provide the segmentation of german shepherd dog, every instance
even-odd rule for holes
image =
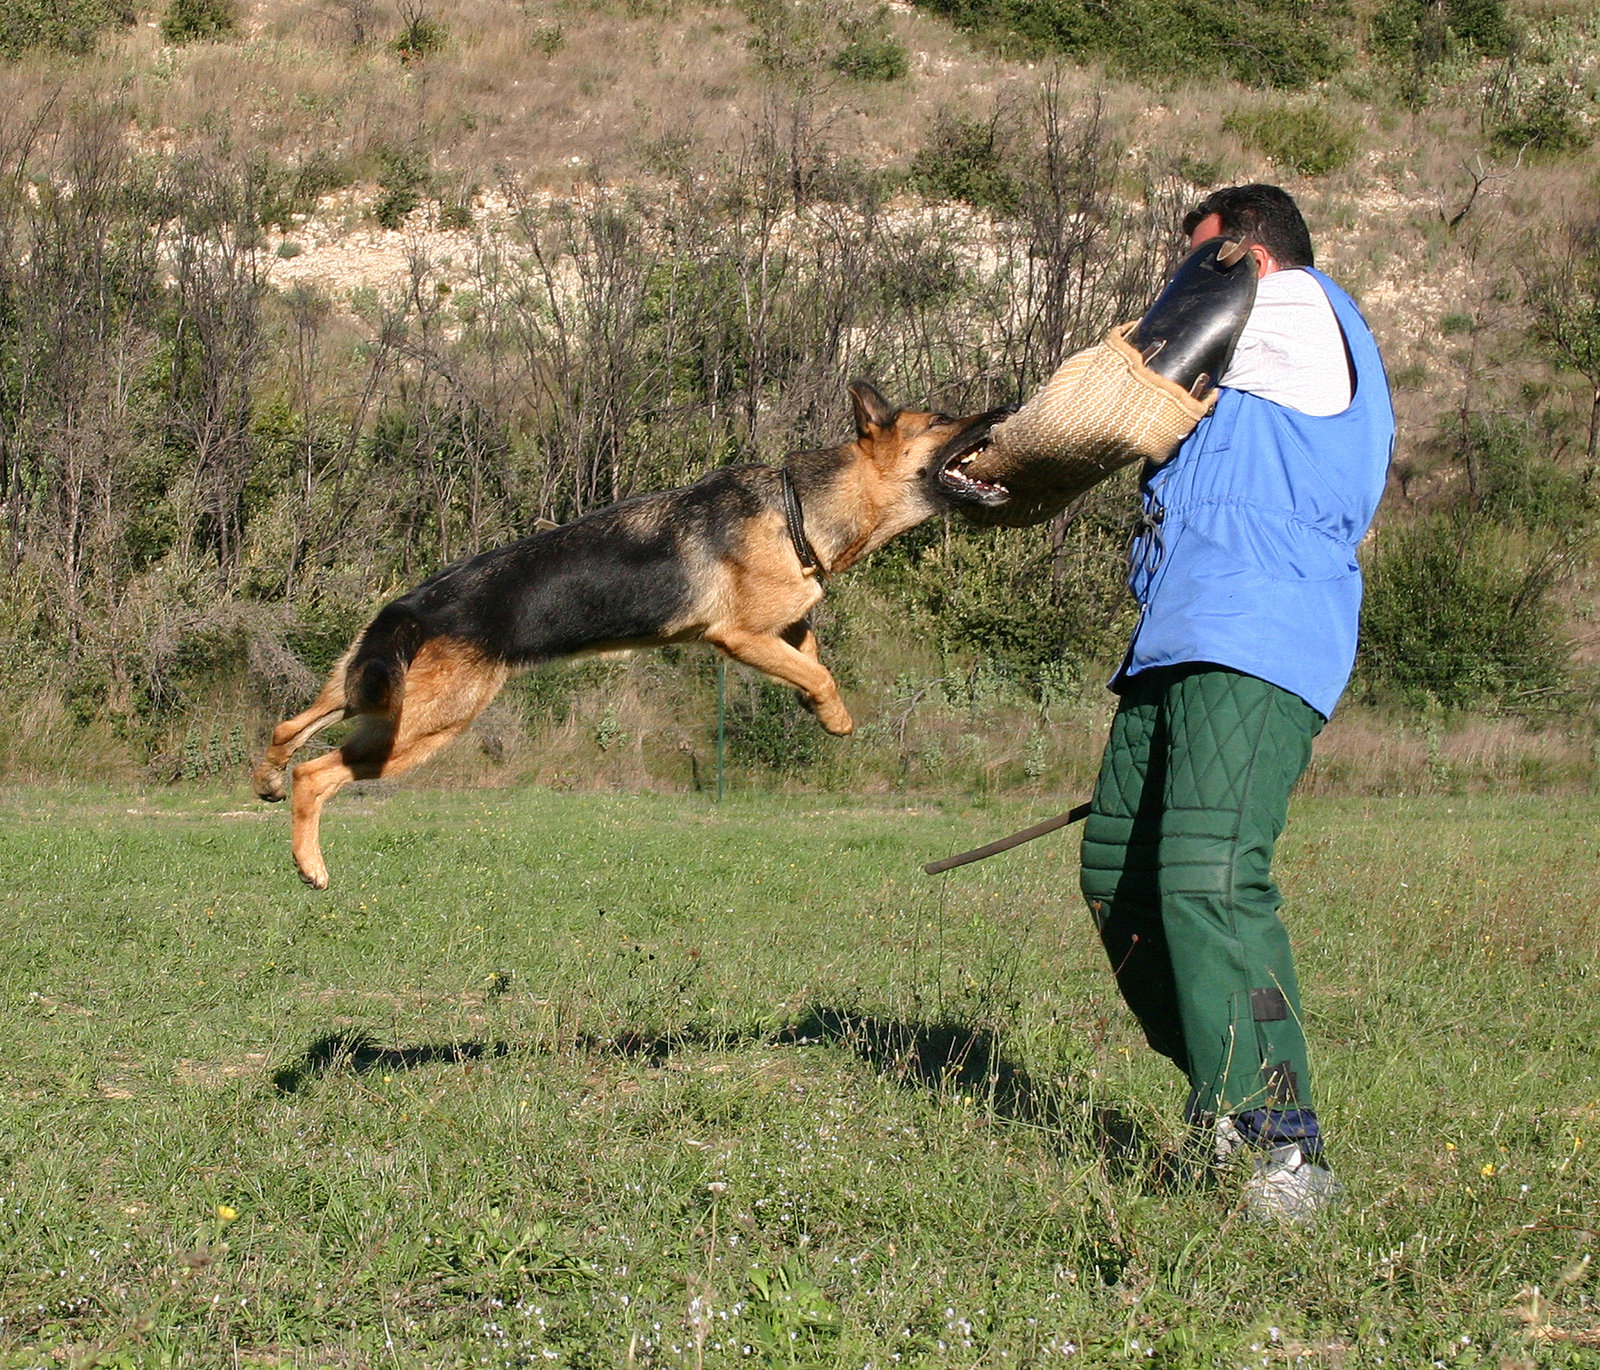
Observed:
[[[870,384],[851,385],[856,436],[838,447],[792,454],[782,469],[752,464],[721,468],[685,488],[631,498],[566,524],[453,564],[383,608],[353,643],[310,708],[278,725],[252,780],[262,800],[282,801],[288,760],[314,733],[344,718],[360,720],[342,746],[293,768],[292,855],[303,880],[321,890],[330,882],[319,843],[319,816],[326,801],[352,780],[397,776],[425,760],[460,734],[490,702],[514,670],[572,656],[701,640],[797,690],[829,734],[848,735],[854,726],[832,675],[822,664],[807,616],[824,595],[823,580],[951,503],[939,484],[942,457],[1001,411],[959,418],[893,408]]]

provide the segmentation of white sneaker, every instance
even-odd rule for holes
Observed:
[[[1243,1185],[1246,1211],[1258,1220],[1283,1222],[1298,1226],[1309,1226],[1327,1214],[1343,1197],[1344,1189],[1329,1167],[1307,1159],[1297,1144],[1289,1143],[1252,1156],[1253,1172]],[[1245,1144],[1234,1130],[1235,1148]],[[1222,1125],[1218,1124],[1220,1158]]]

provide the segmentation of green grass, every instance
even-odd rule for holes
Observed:
[[[0,951],[0,1366],[811,1365],[1499,1366],[1600,1363],[1593,1269],[1600,1024],[1599,801],[1519,798],[1302,801],[1281,860],[1335,1159],[1351,1195],[1347,1212],[1312,1234],[1267,1232],[1243,1220],[1235,1191],[1173,1184],[1159,1162],[1178,1141],[1179,1081],[1143,1048],[1116,998],[1075,891],[1075,840],[1051,839],[933,881],[919,864],[1004,832],[1054,807],[889,808],[833,800],[562,795],[538,791],[346,795],[325,824],[333,891],[304,890],[288,866],[286,816],[214,790],[13,791],[2,798]]]

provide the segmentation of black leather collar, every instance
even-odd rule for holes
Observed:
[[[813,572],[820,578],[825,578],[826,572],[805,533],[803,510],[789,470],[786,466],[781,469],[781,486],[787,530],[802,567],[809,572]]]

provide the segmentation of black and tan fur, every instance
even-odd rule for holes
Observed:
[[[292,852],[302,878],[318,889],[329,883],[319,844],[319,816],[326,801],[351,780],[397,776],[423,761],[461,733],[497,693],[513,671],[573,655],[701,640],[799,690],[827,732],[847,735],[854,726],[806,619],[823,594],[822,577],[804,566],[786,522],[780,469],[746,464],[720,469],[685,488],[635,498],[448,567],[381,610],[350,648],[311,707],[277,726],[252,781],[263,800],[282,800],[289,757],[318,731],[343,718],[360,719],[342,746],[293,769]],[[869,384],[851,386],[857,436],[840,447],[794,454],[786,465],[803,512],[804,533],[824,573],[834,574],[947,505],[936,479],[936,454],[971,427],[994,421],[992,413],[961,418],[892,408]]]

